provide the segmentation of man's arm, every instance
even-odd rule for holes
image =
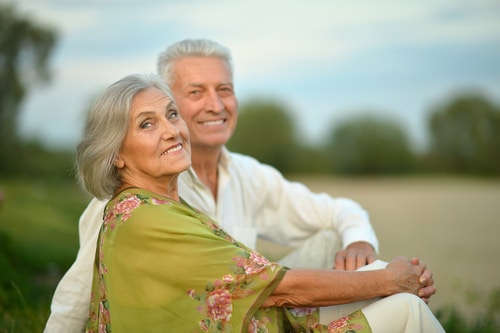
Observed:
[[[342,243],[340,247],[345,249],[352,244],[358,242],[364,242],[370,244],[376,254],[378,250],[378,241],[366,211],[355,201],[345,198],[334,198],[325,193],[315,193],[311,191],[303,184],[286,180],[275,168],[258,162],[254,159],[245,156],[233,159],[234,167],[231,171],[231,177],[237,176],[238,180],[231,179],[242,184],[238,187],[243,189],[243,200],[251,218],[251,224],[257,228],[259,235],[263,235],[267,239],[280,244],[295,247],[299,246],[306,239],[323,230],[333,230],[341,237]]]
[[[80,247],[76,258],[73,264],[63,277],[56,288],[51,305],[51,313],[46,324],[44,333],[54,333],[83,332],[89,309],[93,269],[93,265],[95,258],[96,245],[99,232],[102,221],[103,212],[106,201],[100,201],[94,198],[87,207],[80,218],[79,223],[79,229]]]

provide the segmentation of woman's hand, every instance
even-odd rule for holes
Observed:
[[[435,294],[437,290],[435,286],[434,285],[433,275],[431,271],[430,270],[426,268],[421,276],[420,275],[419,281],[421,285],[421,289],[419,290],[418,295],[424,302],[428,304],[431,296]],[[420,260],[417,258],[412,258],[411,262],[416,265],[420,264]]]
[[[418,258],[413,258],[411,261],[404,257],[397,257],[390,262],[386,268],[393,276],[393,281],[395,282],[396,292],[406,292],[418,295],[422,287],[426,285],[425,279],[426,281],[428,278],[428,273],[424,274],[427,268]],[[421,277],[425,277],[421,281]]]

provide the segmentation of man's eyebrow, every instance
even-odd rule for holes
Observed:
[[[186,86],[201,87],[205,86],[204,85],[203,83],[194,82],[190,82],[186,84]],[[225,81],[217,84],[217,86],[226,85],[234,85],[232,81]]]
[[[203,85],[202,83],[192,82],[188,82],[186,86],[198,87],[202,87]]]

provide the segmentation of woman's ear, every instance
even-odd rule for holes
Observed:
[[[115,159],[114,165],[119,169],[123,168],[125,165],[125,161],[119,156],[118,155]]]

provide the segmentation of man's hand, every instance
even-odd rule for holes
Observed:
[[[425,303],[429,303],[430,297],[435,294],[437,290],[435,286],[434,285],[433,275],[431,271],[430,270],[426,268],[420,277],[419,280],[420,285],[422,286],[418,293],[418,295]],[[418,265],[421,261],[417,258],[413,258],[411,261],[413,265]]]
[[[339,270],[355,270],[366,265],[371,263],[375,261],[376,257],[375,252],[373,248],[369,243],[365,242],[356,242],[351,244],[344,250],[337,252],[335,259],[335,264],[334,269]]]

